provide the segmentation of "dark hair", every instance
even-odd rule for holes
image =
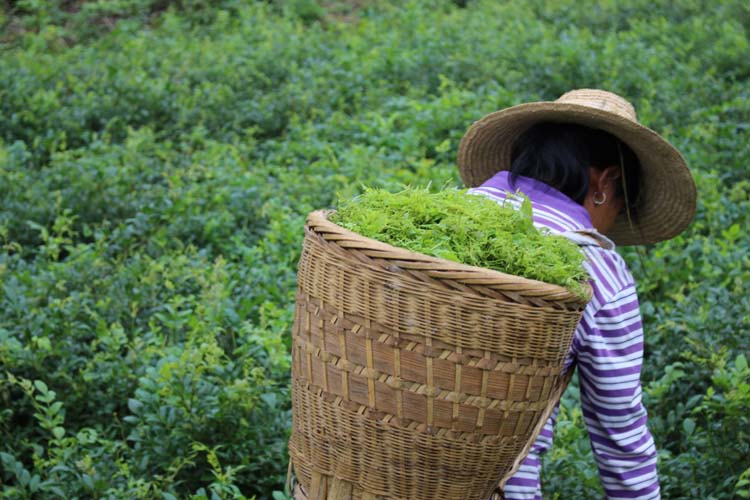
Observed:
[[[637,157],[627,145],[612,135],[604,131],[576,124],[543,122],[532,126],[515,143],[511,159],[511,185],[515,184],[516,176],[520,175],[538,180],[560,191],[581,205],[589,190],[589,167],[602,168],[612,165],[623,166],[625,183],[618,183],[618,195],[623,196],[627,193],[626,206],[630,209],[631,216],[635,215],[640,187],[640,167]]]

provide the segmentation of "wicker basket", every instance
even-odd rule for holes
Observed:
[[[586,301],[557,286],[423,255],[362,237],[327,220],[328,211],[309,214],[299,267],[292,353],[293,429],[288,449],[298,485],[297,496],[318,499],[484,500],[516,470],[567,384],[563,364]]]

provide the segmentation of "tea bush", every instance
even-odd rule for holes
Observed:
[[[745,1],[681,2],[534,0],[526,2],[360,2],[297,0],[291,2],[120,0],[75,1],[17,0],[0,3],[0,438],[0,490],[5,498],[281,498],[287,468],[289,337],[297,261],[305,213],[359,193],[363,184],[396,191],[401,185],[459,186],[455,160],[459,139],[472,121],[491,111],[527,100],[553,99],[571,88],[602,87],[630,97],[643,122],[661,132],[683,152],[698,181],[699,205],[694,224],[678,238],[654,246],[621,249],[638,282],[646,335],[644,394],[660,456],[660,475],[664,498],[750,498],[750,386],[747,359],[750,343],[750,169],[750,60],[747,56],[750,9]],[[554,450],[545,458],[544,487],[549,498],[600,498],[602,494],[573,388],[564,400]]]

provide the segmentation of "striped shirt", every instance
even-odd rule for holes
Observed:
[[[536,180],[519,176],[511,187],[509,172],[503,170],[480,186],[469,191],[518,205],[519,201],[512,193],[519,191],[530,198],[535,225],[557,234],[575,231],[588,231],[604,241],[607,248],[592,244],[581,247],[587,258],[584,265],[592,279],[593,295],[576,330],[572,346],[566,361],[568,367],[577,365],[580,384],[581,405],[602,484],[608,499],[652,500],[661,498],[656,466],[657,455],[653,439],[647,427],[647,414],[643,405],[640,378],[643,353],[643,331],[634,280],[624,261],[614,250],[614,244],[596,232],[586,209],[562,193]],[[551,447],[557,414],[556,409],[516,474],[507,481],[504,491],[506,500],[541,499],[540,473],[541,455]]]

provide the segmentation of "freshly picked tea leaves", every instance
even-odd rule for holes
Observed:
[[[368,189],[361,195],[353,199],[340,202],[338,210],[331,217],[331,221],[363,236],[413,251],[469,265],[486,268],[562,286],[581,296],[585,293],[581,283],[589,278],[582,266],[584,257],[578,246],[565,238],[541,231],[533,225],[531,203],[525,198],[520,211],[480,195],[468,194],[466,190],[447,189],[434,194],[423,188],[408,188],[395,194],[379,189]]]

